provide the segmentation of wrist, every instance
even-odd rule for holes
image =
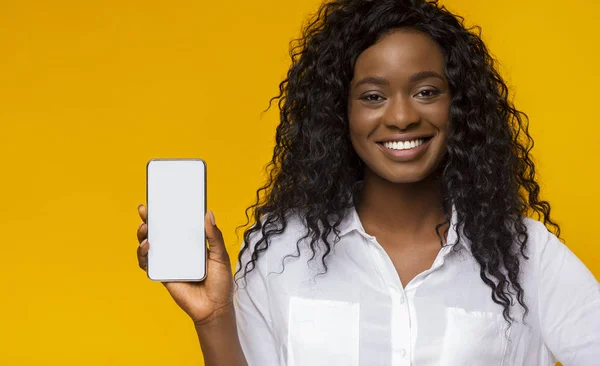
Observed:
[[[194,321],[194,323],[204,358],[205,365],[210,366],[227,366],[234,365],[247,366],[238,336],[234,306],[230,304],[215,311],[211,316],[201,321]]]
[[[214,310],[211,315],[206,318],[200,320],[196,320],[192,319],[195,327],[198,330],[202,329],[209,328],[221,327],[226,324],[231,324],[232,320],[235,325],[235,311],[233,303],[228,303]]]

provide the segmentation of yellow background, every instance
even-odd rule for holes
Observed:
[[[0,254],[1,299],[0,364],[12,365],[199,365],[202,359],[192,324],[159,284],[149,281],[137,267],[135,231],[139,222],[135,206],[145,201],[145,163],[151,157],[202,157],[208,162],[209,206],[214,211],[233,257],[240,246],[233,229],[244,221],[243,210],[253,201],[255,190],[263,181],[262,167],[270,159],[278,117],[276,108],[260,117],[288,68],[288,40],[297,35],[304,18],[318,6],[318,0],[142,1],[12,1],[0,1],[0,155],[1,163]],[[600,250],[596,238],[596,213],[600,203],[599,187],[600,125],[597,115],[599,75],[597,18],[600,5],[593,0],[571,0],[568,6],[542,0],[446,0],[447,6],[465,16],[468,24],[481,24],[485,41],[502,63],[502,71],[516,94],[517,107],[529,114],[536,145],[534,150],[545,198],[551,201],[553,217],[561,224],[567,245],[600,277]]]

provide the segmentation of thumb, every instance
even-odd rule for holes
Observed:
[[[206,236],[209,246],[210,252],[218,257],[225,259],[226,257],[228,260],[228,255],[225,246],[223,238],[222,233],[217,227],[215,223],[215,219],[212,211],[208,211],[204,219],[205,228]]]

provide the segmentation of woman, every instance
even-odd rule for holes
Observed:
[[[557,359],[567,365],[597,365],[600,358],[600,286],[588,269],[558,239],[560,228],[550,219],[550,205],[539,198],[526,115],[513,108],[505,85],[480,37],[463,26],[462,20],[432,0],[343,0],[325,3],[292,49],[292,65],[278,95],[281,114],[268,184],[258,191],[262,199],[252,206],[255,225],[246,230],[238,264],[238,286],[234,289],[228,256],[212,212],[205,217],[209,247],[208,277],[202,284],[165,283],[173,299],[193,318],[207,365],[552,365]],[[146,269],[148,247],[144,222],[138,230],[140,267]],[[146,221],[146,208],[139,206],[140,217]],[[534,212],[540,221],[525,217]]]

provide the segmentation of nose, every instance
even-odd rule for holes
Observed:
[[[420,116],[410,97],[398,96],[400,97],[393,98],[388,101],[386,110],[383,116],[383,121],[386,126],[395,127],[401,130],[405,130],[412,124],[418,123],[420,120]]]

